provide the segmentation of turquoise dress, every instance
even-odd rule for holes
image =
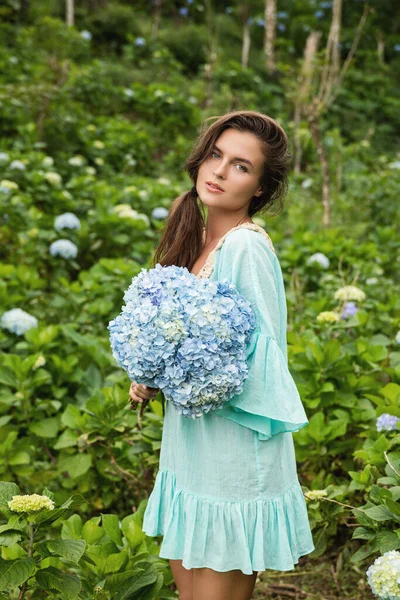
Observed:
[[[284,284],[279,262],[268,234],[259,225],[246,223],[230,230],[221,238],[197,276],[218,280],[228,279],[250,303],[256,316],[256,328],[252,335],[247,354],[249,373],[241,393],[233,397],[220,409],[214,410],[194,420],[180,415],[171,403],[166,402],[158,474],[144,514],[143,531],[149,536],[163,536],[159,554],[163,558],[181,560],[186,569],[206,567],[222,572],[238,569],[245,574],[270,569],[285,571],[292,570],[300,557],[314,550],[305,500],[298,478],[292,433],[307,425],[308,421],[297,388],[288,369],[286,332],[287,314]]]

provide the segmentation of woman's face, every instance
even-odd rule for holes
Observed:
[[[196,187],[199,198],[206,206],[230,210],[238,210],[250,204],[252,197],[261,195],[262,189],[259,184],[265,159],[258,138],[250,132],[241,132],[231,128],[224,131],[215,142],[210,155],[200,166],[196,183]],[[222,188],[222,192],[214,191],[207,186],[206,182],[213,182]]]

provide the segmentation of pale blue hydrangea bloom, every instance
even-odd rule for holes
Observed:
[[[259,17],[256,21],[257,26],[262,27],[263,27],[265,23],[264,19],[260,18]]]
[[[400,553],[395,550],[391,550],[376,559],[366,572],[369,585],[373,593],[380,598],[387,600],[400,600]]]
[[[321,267],[325,269],[329,268],[330,262],[328,257],[322,253],[321,252],[317,252],[310,256],[308,258],[306,262],[308,266],[309,265],[314,263],[318,263]]]
[[[347,301],[349,302],[345,302],[343,308],[341,312],[341,317],[342,319],[346,319],[350,317],[355,315],[358,311],[359,310],[355,302],[351,301]]]
[[[15,308],[6,312],[2,315],[1,322],[1,326],[9,331],[18,335],[21,335],[30,329],[38,327],[38,322],[36,318],[25,311],[19,308]]]
[[[234,285],[227,280],[216,282],[194,276],[186,267],[168,266],[163,268],[158,262],[155,268],[148,270],[144,269],[135,277],[124,295],[125,304],[121,313],[109,323],[110,339],[113,356],[121,367],[126,370],[130,379],[162,390],[166,399],[172,403],[180,415],[194,419],[214,409],[222,407],[226,401],[243,390],[244,381],[248,375],[248,366],[246,362],[246,349],[255,326],[255,318],[250,304],[237,291]]]
[[[13,160],[15,161],[12,161],[10,165],[9,164],[10,169],[24,170],[26,170],[26,166],[22,161],[18,160]]]
[[[82,30],[80,33],[81,37],[87,40],[91,40],[92,39],[92,35],[90,31],[86,30]]]
[[[186,17],[188,14],[188,8],[186,7],[181,7],[179,10],[179,14]]]
[[[129,88],[125,88],[124,90],[124,94],[128,97],[130,97],[128,98],[134,97],[135,94],[133,90]]]
[[[280,18],[287,18],[288,16],[288,12],[286,11],[278,11],[277,13],[277,17]]]
[[[3,165],[9,162],[9,157],[8,153],[2,152],[0,152],[0,164]]]
[[[161,220],[166,218],[168,216],[169,212],[166,208],[162,207],[158,207],[154,208],[151,214],[152,218]]]
[[[58,231],[62,229],[80,229],[81,225],[79,218],[75,214],[70,212],[66,212],[56,217],[54,223],[54,228]]]
[[[78,249],[74,243],[67,239],[60,239],[53,242],[50,246],[50,254],[53,256],[61,256],[62,258],[69,259],[77,257]]]
[[[308,178],[304,180],[303,181],[301,185],[303,189],[307,189],[311,186],[313,182],[312,178]]]
[[[286,25],[282,23],[278,23],[277,27],[279,31],[286,31]]]
[[[388,167],[389,166],[392,169],[400,169],[400,161],[396,161],[389,163]]]
[[[316,10],[318,11],[315,11],[314,15],[319,19],[323,17],[324,17],[325,13],[321,10]]]
[[[394,51],[399,52],[400,52],[400,42],[399,44],[395,44],[394,47]]]
[[[145,38],[141,37],[137,37],[134,42],[136,46],[143,46],[147,43],[146,42]]]
[[[399,330],[396,335],[395,338],[396,343],[399,344],[400,344],[400,330]]]
[[[379,417],[377,418],[376,425],[377,431],[387,430],[388,431],[397,429],[396,425],[399,420],[399,418],[395,416],[388,413],[384,413]]]

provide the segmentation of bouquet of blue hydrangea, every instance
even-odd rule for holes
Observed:
[[[166,400],[171,402],[182,416],[195,418],[220,407],[233,396],[241,392],[248,373],[246,358],[246,349],[255,326],[255,318],[249,302],[239,294],[234,285],[227,280],[220,282],[198,277],[190,273],[186,267],[163,266],[157,263],[156,267],[148,270],[144,269],[136,276],[124,294],[125,303],[120,314],[108,324],[113,355],[120,367],[125,369],[130,379],[147,386],[160,388]]]

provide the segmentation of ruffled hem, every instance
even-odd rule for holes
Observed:
[[[228,400],[222,408],[213,410],[213,414],[232,420],[257,432],[259,440],[266,440],[280,433],[297,431],[309,423],[296,385],[288,368],[287,361],[275,338],[266,335],[260,332],[254,332],[249,346],[248,357],[249,375],[245,381],[242,392]]]
[[[143,521],[143,532],[150,537],[164,535],[158,556],[164,558],[181,560],[186,569],[206,567],[222,572],[238,569],[247,574],[268,569],[284,571],[293,570],[300,556],[310,553],[315,549],[309,525],[306,503],[298,480],[289,488],[276,498],[263,500],[241,501],[222,501],[206,497],[200,497],[185,490],[177,489],[175,475],[167,470],[160,470],[157,475],[154,488],[148,501]]]

